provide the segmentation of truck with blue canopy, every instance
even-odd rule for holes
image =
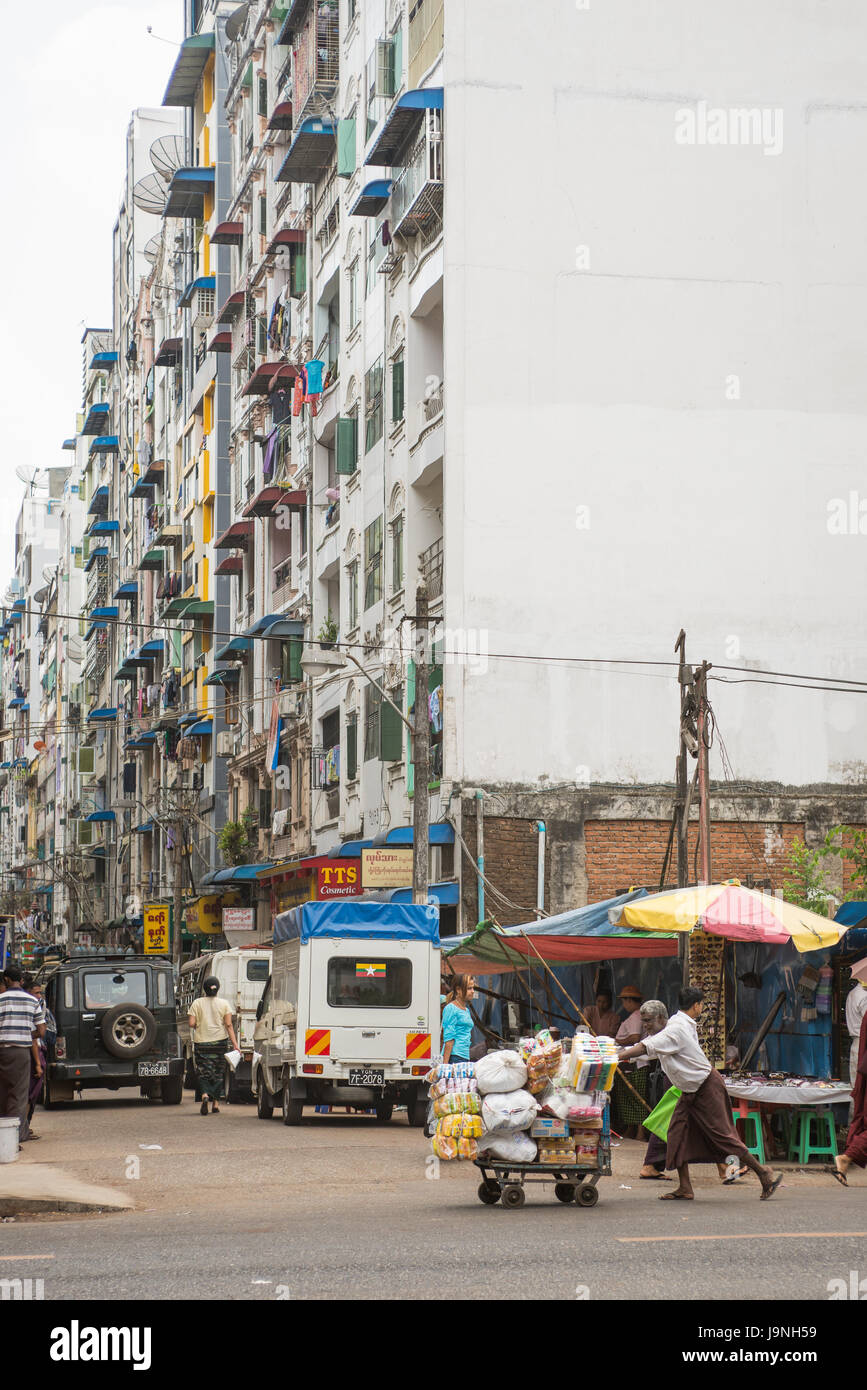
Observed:
[[[301,1123],[306,1105],[339,1105],[375,1109],[378,1120],[389,1122],[395,1105],[406,1104],[410,1125],[423,1125],[427,1108],[425,1077],[440,1048],[440,946],[438,912],[436,906],[335,900],[304,903],[275,917],[271,976],[259,1005],[254,1040],[253,1084],[259,1117],[268,1120],[278,1106],[287,1125]]]

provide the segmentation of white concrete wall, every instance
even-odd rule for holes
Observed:
[[[482,629],[491,653],[671,660],[677,631],[687,628],[689,656],[734,666],[866,678],[863,538],[829,532],[829,504],[867,493],[863,472],[867,370],[867,205],[862,174],[867,160],[867,10],[844,0],[813,6],[737,1],[723,7],[684,0],[649,7],[635,0],[581,7],[571,0],[529,6],[521,0],[449,0],[446,15],[445,573],[448,627]],[[581,780],[671,780],[677,735],[677,693],[671,677],[500,660],[491,657],[484,676],[450,667],[446,688],[456,735],[446,772],[465,781]],[[715,683],[712,698],[737,776],[799,784],[854,777],[864,744],[867,708],[859,696]],[[677,112],[704,100],[712,107],[782,109],[782,149],[676,143]]]

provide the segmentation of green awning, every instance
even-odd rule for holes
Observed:
[[[182,615],[185,618],[199,616],[209,616],[213,617],[215,610],[215,604],[213,600],[189,600],[184,609]]]
[[[162,105],[189,107],[194,106],[208,59],[215,50],[215,36],[213,32],[193,35],[183,41],[179,54],[169,79]]]
[[[175,596],[169,602],[163,611],[163,617],[172,618],[180,616],[193,600],[179,596]]]
[[[164,551],[161,549],[150,549],[142,558],[139,562],[137,567],[140,571],[149,569],[154,570],[162,569],[164,561]]]
[[[237,668],[229,668],[215,671],[205,679],[204,685],[211,686],[224,686],[227,684],[233,684],[239,681],[240,677],[240,673]]]

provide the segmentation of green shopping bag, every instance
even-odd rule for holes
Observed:
[[[642,1122],[645,1128],[662,1140],[666,1140],[672,1115],[682,1092],[678,1087],[672,1086],[664,1094],[655,1108]]]

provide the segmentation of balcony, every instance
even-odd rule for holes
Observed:
[[[429,235],[441,227],[443,207],[443,153],[441,112],[434,110],[426,112],[425,130],[407,155],[405,165],[394,180],[391,196],[393,227],[395,232],[407,237],[423,232]]]
[[[422,577],[427,587],[429,603],[441,597],[443,593],[443,539],[440,538],[419,554],[419,569]]]
[[[417,431],[415,439],[410,448],[410,483],[414,486],[427,486],[442,473],[444,454],[444,386],[441,382],[436,389],[417,404]]]
[[[310,0],[304,8],[293,7],[293,12],[297,12],[297,18],[292,19],[292,12],[286,22],[293,25],[294,41],[293,85],[292,94],[294,120],[298,125],[309,115],[321,113],[330,108],[336,97],[339,79],[339,14],[337,0]]]
[[[291,561],[287,560],[275,567],[272,573],[272,580],[269,606],[272,611],[281,611],[297,595],[297,589],[291,584]]]
[[[410,87],[416,86],[436,61],[443,49],[444,35],[444,0],[419,0],[414,4],[410,4],[408,47],[408,79]]]

